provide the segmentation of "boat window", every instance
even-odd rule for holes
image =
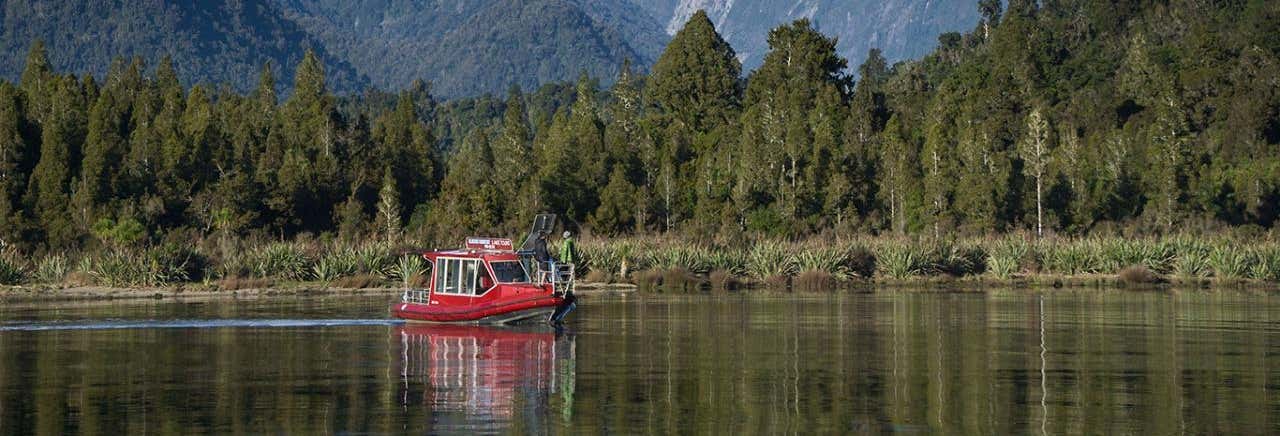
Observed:
[[[482,276],[491,286],[492,280],[487,271],[481,265],[479,259],[462,259],[452,258],[450,259],[438,259],[436,263],[435,280],[435,292],[442,294],[465,295],[479,295],[484,293],[489,286],[484,286],[482,282]]]
[[[445,283],[446,259],[436,259],[434,286],[435,292],[441,292]]]
[[[458,259],[460,260],[454,260],[456,267],[451,274],[453,276],[452,281],[457,285],[451,289],[456,294],[470,294],[470,281],[472,274],[466,267],[468,262]]]
[[[471,260],[463,260],[461,267],[459,270],[459,281],[463,284],[463,288],[459,292],[468,295],[474,295],[476,286],[477,279],[476,277],[478,262]]]
[[[462,277],[461,259],[445,259],[446,268],[444,286],[439,288],[438,291],[447,294],[458,294],[462,292],[462,286],[463,282]]]
[[[530,281],[528,274],[524,267],[517,261],[501,261],[499,262],[491,262],[490,264],[499,283],[526,283]]]
[[[478,262],[476,263],[477,271],[474,283],[474,295],[482,295],[490,289],[493,286],[494,282],[487,270]]]

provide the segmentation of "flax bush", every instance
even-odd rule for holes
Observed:
[[[710,271],[709,251],[699,246],[692,245],[659,246],[650,252],[647,263],[650,268],[669,270],[674,269],[681,269],[696,273],[704,273]]]
[[[1239,279],[1248,277],[1252,262],[1251,255],[1247,251],[1224,245],[1216,247],[1209,255],[1208,263],[1213,272],[1215,277],[1226,279]]]
[[[896,279],[903,279],[913,276],[929,274],[928,256],[915,244],[894,241],[880,244],[875,250],[877,274]]]
[[[1250,250],[1250,256],[1254,262],[1250,270],[1249,277],[1253,279],[1275,282],[1280,282],[1280,246],[1272,245],[1257,247]]]
[[[264,278],[277,278],[291,280],[305,280],[312,271],[311,266],[312,262],[308,256],[304,247],[297,243],[271,243],[260,248],[252,250],[248,253],[249,257],[245,261],[253,276]]]
[[[958,276],[983,273],[986,268],[986,252],[981,246],[959,243],[952,241],[944,241],[933,244],[926,253],[928,269],[933,272]]]
[[[626,241],[607,242],[599,239],[595,240],[585,241],[578,244],[578,248],[581,258],[577,267],[584,270],[597,271],[612,274],[621,272],[629,254],[630,242]]]
[[[1207,278],[1212,272],[1212,268],[1210,265],[1207,252],[1203,253],[1181,253],[1175,258],[1174,265],[1174,273],[1179,277],[1191,279]]]
[[[1172,248],[1174,257],[1172,262],[1173,272],[1176,276],[1186,279],[1196,279],[1205,278],[1211,275],[1212,271],[1209,261],[1209,257],[1212,250],[1209,244],[1193,238],[1180,237],[1170,241],[1167,244]]]
[[[46,256],[40,259],[36,264],[34,272],[34,278],[38,283],[51,284],[61,283],[71,271],[71,263],[67,255],[60,253],[54,253]]]
[[[23,256],[14,249],[5,247],[0,247],[0,285],[18,285],[25,281],[27,273]]]
[[[1098,254],[1102,249],[1101,244],[1096,240],[1080,240],[1078,241],[1064,241],[1042,242],[1036,245],[1037,259],[1045,271],[1057,274],[1071,275],[1101,272],[1109,268],[1102,265]],[[1113,269],[1118,270],[1119,266]]]
[[[397,263],[392,266],[389,274],[392,278],[400,281],[405,288],[411,288],[419,276],[426,274],[427,268],[427,264],[421,256],[412,254],[402,256],[398,259]]]
[[[172,246],[165,246],[160,248],[142,249],[133,248],[110,250],[93,257],[87,258],[81,264],[81,269],[91,277],[96,284],[115,287],[142,286],[161,286],[174,283],[187,282],[194,278],[192,270],[198,268],[202,261],[193,251]]]
[[[747,253],[745,266],[749,275],[761,279],[765,279],[773,277],[784,277],[793,275],[798,272],[798,266],[789,246],[779,241],[762,241],[754,244]]]
[[[340,250],[323,255],[311,268],[314,279],[320,282],[327,284],[339,278],[351,276],[359,272],[360,266],[360,260],[354,250]]]
[[[1020,239],[1007,238],[996,242],[987,249],[987,272],[1001,279],[1008,279],[1021,270],[1022,261],[1026,257],[1030,250],[1029,244]]]
[[[1135,265],[1143,266],[1156,273],[1169,272],[1176,254],[1172,245],[1150,240],[1111,239],[1101,240],[1091,239],[1089,244],[1099,261],[1099,272],[1112,273],[1117,273],[1122,269]]]
[[[711,269],[714,271],[718,270],[730,275],[739,277],[746,276],[748,272],[748,257],[747,253],[740,249],[730,248],[714,249],[709,255],[707,261]]]
[[[360,273],[378,276],[387,276],[389,271],[397,260],[396,256],[393,255],[391,247],[383,243],[371,243],[359,247],[355,249],[353,254],[357,260],[357,272]]]
[[[822,272],[837,280],[848,280],[852,275],[849,265],[849,253],[843,248],[836,246],[805,246],[797,247],[794,257],[796,268],[800,273],[813,272]]]

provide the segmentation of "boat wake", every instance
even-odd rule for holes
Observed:
[[[13,324],[0,324],[0,331],[100,330],[129,329],[191,329],[214,328],[271,328],[361,326],[393,326],[405,324],[403,320],[383,319],[207,319],[205,320],[108,320],[73,322],[44,322]]]

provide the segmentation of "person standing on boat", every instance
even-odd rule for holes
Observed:
[[[561,252],[558,261],[566,264],[570,264],[574,263],[575,259],[576,248],[574,240],[570,231],[567,230],[562,233],[563,240],[561,247]]]
[[[569,230],[565,230],[560,236],[564,239],[561,243],[561,256],[555,261],[564,263],[564,265],[573,265],[573,261],[577,260],[577,245],[573,241],[573,235]],[[573,280],[577,277],[568,277],[568,288],[573,289]],[[574,270],[570,270],[570,274],[573,274]],[[552,274],[559,274],[558,270]]]
[[[546,234],[545,232],[539,232],[531,245],[534,258],[537,262],[547,262],[551,260],[547,245]]]
[[[556,309],[549,320],[551,324],[556,325],[561,324],[564,317],[576,308],[576,297],[573,292],[573,281],[569,281],[569,285],[565,292],[562,302]],[[554,262],[559,262],[567,264],[572,264],[576,257],[576,249],[574,240],[570,231],[567,230],[562,233],[562,241],[559,259],[553,260],[553,274],[560,274],[554,268]]]

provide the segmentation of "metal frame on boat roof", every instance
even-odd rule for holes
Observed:
[[[539,235],[550,235],[554,229],[557,222],[555,214],[537,214],[528,234],[520,246],[519,251],[526,251],[534,249],[531,245]]]

